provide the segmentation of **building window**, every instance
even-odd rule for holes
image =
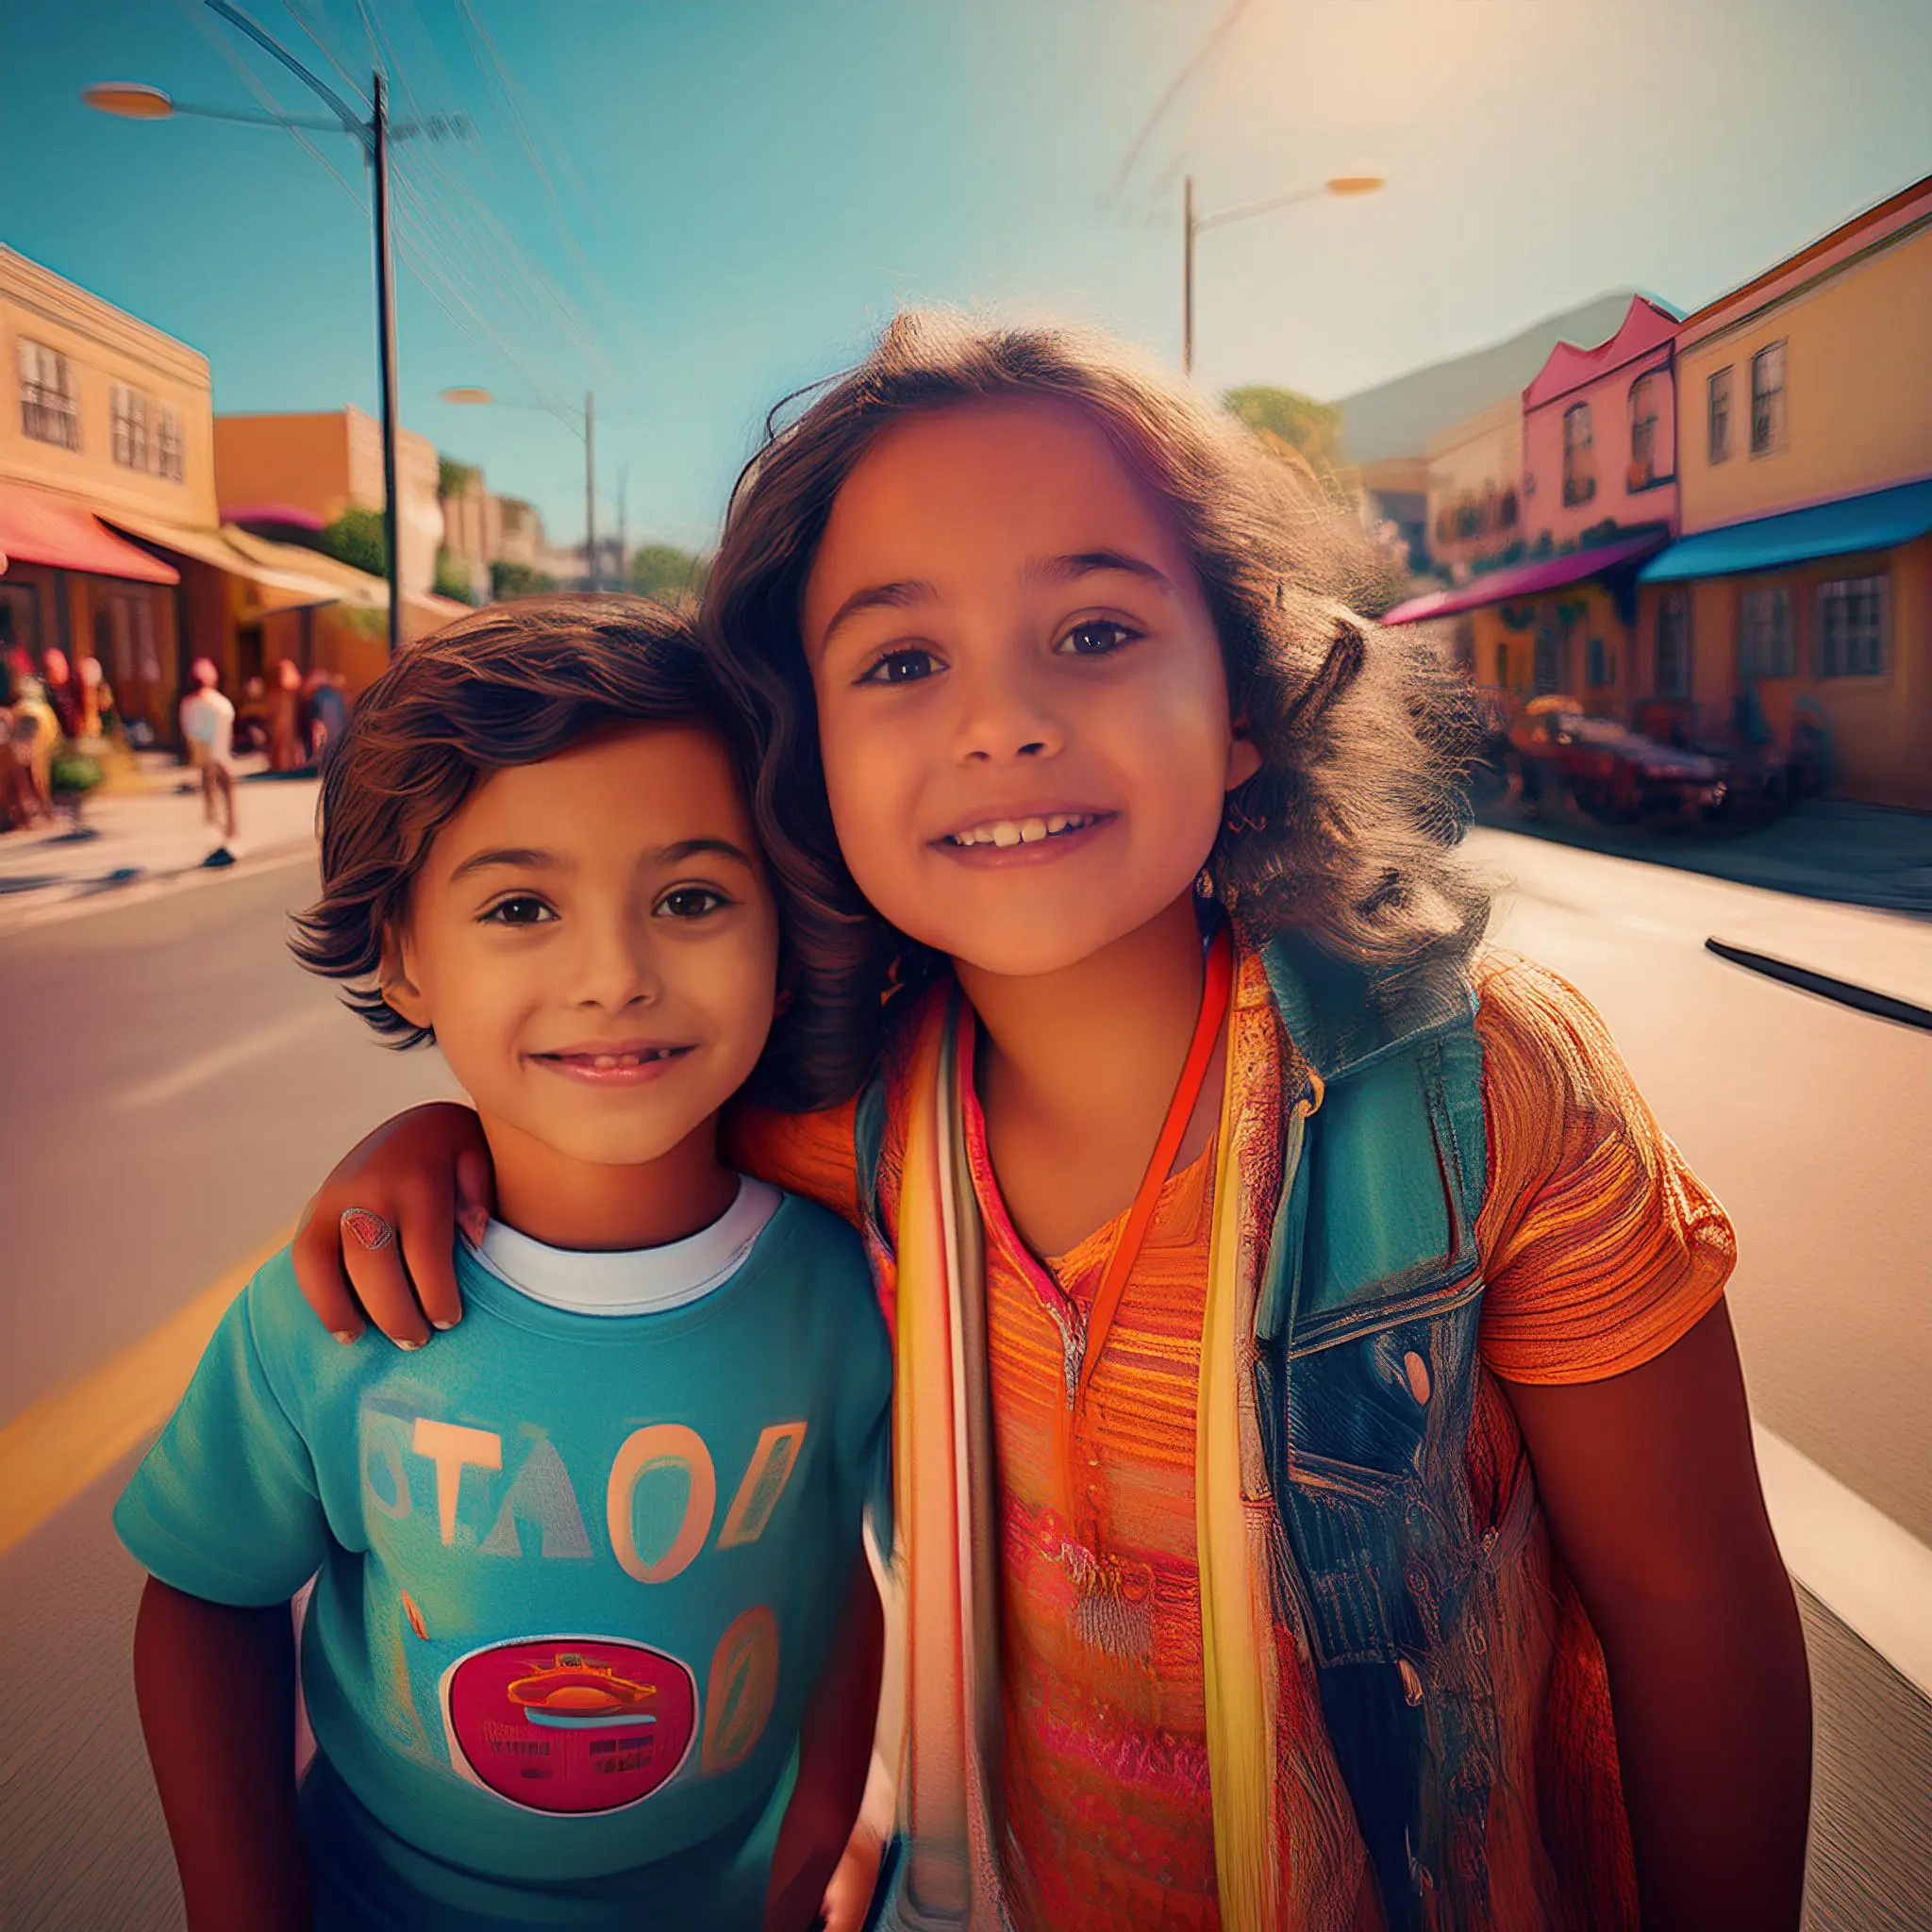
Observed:
[[[144,471],[148,468],[148,399],[142,392],[121,384],[114,384],[110,392],[111,438],[113,459],[119,466]]]
[[[1728,366],[1711,375],[1707,383],[1707,453],[1709,464],[1715,465],[1726,461],[1731,452],[1730,426],[1734,370]]]
[[[183,482],[185,474],[181,420],[177,410],[165,405],[158,408],[158,432],[156,445],[157,474],[169,481]]]
[[[1507,641],[1498,640],[1494,647],[1495,668],[1494,681],[1496,689],[1505,690],[1509,687],[1509,655]]]
[[[57,351],[24,338],[18,341],[18,377],[24,435],[76,452],[80,447],[77,398],[70,359]]]
[[[1629,392],[1630,431],[1630,466],[1628,482],[1631,489],[1639,490],[1650,487],[1657,477],[1657,446],[1659,413],[1658,388],[1655,375],[1647,374],[1637,379]]]
[[[1613,680],[1613,666],[1603,638],[1592,637],[1588,641],[1587,657],[1587,675],[1590,685],[1594,689],[1607,688]]]
[[[1499,528],[1505,530],[1514,528],[1518,521],[1519,509],[1517,491],[1512,488],[1504,490],[1500,496],[1497,520]]]
[[[1665,593],[1658,603],[1657,617],[1655,695],[1664,698],[1687,699],[1690,691],[1690,593],[1681,590]]]
[[[1794,676],[1796,664],[1793,600],[1789,587],[1780,586],[1747,591],[1741,597],[1739,632],[1739,675],[1743,680]]]
[[[1752,456],[1757,456],[1776,451],[1784,446],[1786,430],[1785,399],[1786,371],[1786,344],[1782,340],[1758,351],[1752,358]]]
[[[1819,587],[1816,675],[1821,677],[1873,676],[1883,675],[1887,580],[1884,575],[1827,582]]]
[[[1562,500],[1565,506],[1584,505],[1593,499],[1596,490],[1592,455],[1592,436],[1590,405],[1580,402],[1566,410],[1563,420],[1563,461]]]
[[[113,459],[118,465],[175,481],[183,480],[183,458],[181,425],[178,410],[158,403],[140,390],[117,383],[110,391],[110,402]]]

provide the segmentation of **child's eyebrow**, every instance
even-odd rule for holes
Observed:
[[[876,608],[899,609],[937,601],[938,593],[933,584],[924,580],[902,580],[860,589],[845,599],[827,625],[821,640],[821,648],[827,646],[844,625],[863,612]]]
[[[660,849],[658,856],[661,863],[675,865],[699,856],[720,856],[733,859],[752,870],[757,870],[757,864],[751,856],[737,844],[725,839],[714,837],[701,837],[675,842]]]
[[[1032,582],[1069,583],[1090,575],[1112,572],[1139,576],[1171,591],[1173,587],[1166,574],[1149,561],[1127,553],[1106,549],[1098,549],[1031,560],[1023,575]]]
[[[451,884],[479,871],[494,867],[524,869],[568,870],[567,863],[552,853],[538,848],[487,848],[472,854],[454,868],[450,875]]]

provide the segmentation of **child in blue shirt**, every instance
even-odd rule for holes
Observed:
[[[455,1928],[459,1926],[804,1927],[857,1816],[870,1757],[883,1624],[859,1537],[886,1446],[890,1352],[858,1239],[830,1214],[727,1169],[718,1153],[717,1112],[746,1083],[792,1106],[821,1104],[851,1077],[816,1044],[812,1019],[836,998],[836,963],[804,907],[781,905],[755,827],[749,731],[713,688],[682,619],[631,600],[555,599],[483,611],[410,648],[365,695],[325,780],[322,899],[301,921],[296,951],[310,969],[357,983],[351,1004],[401,1045],[434,1040],[477,1107],[496,1168],[496,1220],[456,1245],[471,1318],[421,1357],[371,1338],[344,1350],[315,1327],[284,1254],[266,1265],[225,1316],[179,1408],[119,1501],[116,1529],[150,1574],[134,1641],[140,1706],[192,1927]],[[297,1796],[290,1600],[314,1576],[299,1671],[319,1751]],[[401,1264],[388,1223],[351,1208],[343,1238]]]

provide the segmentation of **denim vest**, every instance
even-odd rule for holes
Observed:
[[[1480,1527],[1465,1465],[1478,1377],[1477,1334],[1483,1281],[1475,1230],[1487,1186],[1482,1061],[1471,986],[1453,969],[1412,991],[1394,1010],[1376,1010],[1362,974],[1291,937],[1270,943],[1263,963],[1305,1086],[1283,1092],[1291,1112],[1281,1193],[1258,1306],[1257,1392],[1268,1468],[1286,1540],[1275,1568],[1291,1623],[1314,1670],[1328,1732],[1376,1877],[1391,1932],[1490,1924],[1485,1846],[1498,1730],[1487,1657],[1491,1606],[1480,1601],[1498,1530]],[[1294,1102],[1320,1102],[1301,1120]]]

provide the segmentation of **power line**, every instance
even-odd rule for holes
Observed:
[[[1248,6],[1250,0],[1234,0],[1200,48],[1165,91],[1130,142],[1113,182],[1111,192],[1119,193],[1145,144],[1168,109],[1216,51]]]

